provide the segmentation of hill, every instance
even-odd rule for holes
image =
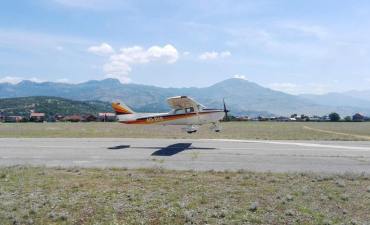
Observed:
[[[370,115],[370,110],[365,108],[346,106],[328,106],[317,103],[309,99],[269,89],[252,82],[240,79],[229,79],[204,88],[164,88],[146,85],[134,84],[123,84],[114,79],[107,79],[99,81],[95,80],[77,84],[70,84],[49,82],[39,83],[28,81],[23,81],[15,85],[7,83],[0,84],[0,96],[5,97],[46,96],[56,96],[81,101],[92,101],[97,100],[106,102],[117,101],[123,101],[136,111],[143,112],[152,112],[165,111],[169,110],[165,100],[170,96],[186,95],[191,96],[206,106],[220,108],[222,107],[222,99],[225,98],[228,106],[234,115],[247,115],[251,116],[262,115],[290,115],[291,113],[324,115],[334,111],[338,112],[343,115],[351,115],[356,112],[360,111]]]
[[[89,114],[96,115],[100,112],[110,112],[112,111],[110,103],[99,101],[80,101],[70,100],[58,97],[52,97],[37,96],[33,97],[26,97],[10,98],[0,99],[0,111],[4,112],[7,115],[16,115],[29,116],[31,110],[35,110],[37,112],[43,112],[48,116],[58,114],[64,115],[81,114]]]
[[[370,97],[369,99],[358,97],[362,95],[352,95],[345,93],[326,93],[328,94],[316,95],[312,94],[308,94],[300,95],[300,96],[316,103],[319,104],[331,106],[342,107],[348,106],[358,108],[361,112],[361,110],[365,110],[370,111]]]
[[[370,90],[351,90],[353,91],[348,91],[344,93],[345,95],[350,96],[370,102]]]

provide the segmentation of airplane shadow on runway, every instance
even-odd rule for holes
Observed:
[[[130,145],[117,145],[119,146],[109,147],[108,148],[108,149],[113,150],[117,150],[121,149],[130,148]]]
[[[135,147],[133,148],[140,149],[159,149],[151,154],[153,156],[172,156],[183,151],[188,150],[213,150],[217,148],[210,148],[204,147],[206,148],[196,147],[191,147],[192,143],[177,143],[165,147],[159,148],[161,147]],[[119,146],[110,147],[107,149],[113,150],[126,149],[132,147],[129,145],[117,145]]]

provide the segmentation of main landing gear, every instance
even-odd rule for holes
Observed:
[[[185,128],[183,128],[188,134],[195,133],[199,128],[199,126],[195,125],[190,125]],[[219,132],[221,131],[221,126],[219,122],[215,122],[214,124],[213,122],[210,128],[210,130],[211,130],[218,133]]]
[[[199,127],[195,125],[189,125],[191,126],[187,126],[185,129],[185,130],[188,134],[195,133],[198,129]]]
[[[221,131],[221,126],[219,122],[215,122],[217,123],[212,123],[211,127],[209,128],[215,132],[217,132],[217,133]]]

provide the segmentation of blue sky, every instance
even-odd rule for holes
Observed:
[[[0,4],[0,82],[17,82],[23,79],[38,81],[81,82],[93,79],[117,78],[124,82],[130,82],[168,87],[203,87],[231,77],[240,77],[274,89],[296,94],[301,93],[320,93],[358,89],[370,89],[370,3],[366,1],[350,1],[318,0],[302,1],[284,0],[232,1],[210,0],[188,1],[92,0],[4,0]]]

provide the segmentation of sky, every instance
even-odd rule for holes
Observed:
[[[159,1],[143,0],[5,0],[0,2],[0,82],[16,83],[24,79],[40,82],[47,81],[73,83],[110,78],[118,78],[123,84],[128,82],[166,87],[204,87],[232,77],[248,80],[273,89],[295,94],[308,93],[321,94],[329,92],[370,89],[370,2],[359,0],[355,1],[319,0],[301,1],[289,0],[191,0],[181,1],[163,0]]]

